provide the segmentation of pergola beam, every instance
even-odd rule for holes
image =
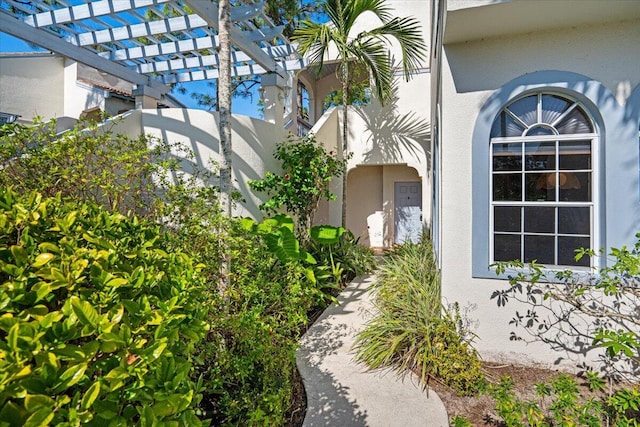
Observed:
[[[70,35],[65,38],[69,42],[78,46],[90,46],[105,43],[128,40],[134,38],[149,37],[174,32],[188,31],[200,28],[205,28],[210,25],[196,13],[191,15],[162,19],[143,23],[111,28],[103,30],[93,31]],[[238,32],[246,40],[250,43],[267,40],[278,36],[282,32],[282,27],[273,27],[275,28],[260,29]]]
[[[168,92],[169,88],[163,84],[128,68],[104,58],[100,57],[94,53],[85,49],[71,44],[53,34],[35,28],[1,12],[0,14],[0,28],[4,32],[54,52],[78,62],[103,71],[114,76],[138,85],[151,87],[164,94]]]
[[[212,69],[208,70],[201,70],[161,75],[160,78],[164,84],[169,84],[182,83],[203,80],[216,79],[219,77],[219,73],[218,69]],[[232,67],[232,76],[237,77],[249,75],[259,75],[268,73],[269,71],[258,65],[246,65],[242,66]],[[303,60],[299,59],[295,60],[290,60],[279,63],[279,68],[284,71],[289,70],[295,70],[300,69],[303,65]]]
[[[248,55],[259,65],[264,69],[270,72],[283,72],[274,59],[264,52],[254,43],[245,37],[244,33],[236,27],[232,27],[230,35],[234,45]],[[184,0],[187,5],[197,14],[207,22],[213,29],[219,30],[218,19],[218,5],[208,0]],[[272,34],[272,38],[278,36]]]
[[[170,2],[173,0],[104,0],[47,11],[28,16],[23,21],[31,26],[38,27],[65,24],[78,20],[87,19],[116,14],[120,12],[124,12]],[[241,21],[251,19],[260,14],[265,3],[256,3],[253,4],[237,6],[232,9],[231,16],[232,21]]]
[[[136,66],[138,72],[145,74],[150,73],[162,73],[179,71],[189,69],[208,67],[219,67],[219,61],[218,55],[203,55],[185,58],[181,58],[167,61],[158,61],[142,64]],[[302,68],[304,64],[302,60],[291,60],[293,61],[278,62],[284,71],[296,70]],[[234,63],[247,61],[246,54],[239,52],[234,52],[231,59]],[[237,66],[232,66],[233,69],[242,69],[243,65]]]
[[[24,22],[36,28],[46,26],[64,24],[79,20],[92,18],[114,14],[140,8],[153,6],[171,1],[171,0],[107,0],[82,4],[39,13],[25,17]]]
[[[98,55],[104,58],[116,61],[122,61],[163,56],[214,49],[219,45],[218,36],[208,36],[184,40],[140,46],[98,53]],[[290,45],[285,45],[262,47],[262,51],[274,58],[279,58],[288,56],[296,53],[295,49]],[[242,51],[233,51],[231,59],[235,62],[252,60],[251,58]]]

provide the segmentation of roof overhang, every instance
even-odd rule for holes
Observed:
[[[557,0],[546,2],[522,0],[472,0],[449,0],[447,4],[446,22],[444,38],[444,44],[452,44],[490,38],[497,38],[515,34],[523,34],[586,25],[596,25],[604,23],[640,19],[640,0],[618,0],[614,2],[599,0]]]
[[[162,93],[167,93],[169,84],[217,78],[219,65],[218,50],[218,3],[207,0],[49,0],[0,0],[0,31],[137,85],[150,87]],[[238,5],[232,8],[232,75],[237,76],[273,73],[283,75],[288,71],[305,67],[305,61],[282,34],[283,27],[274,25],[264,12],[264,3]]]

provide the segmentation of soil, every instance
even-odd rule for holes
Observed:
[[[485,394],[469,397],[458,396],[450,389],[440,384],[434,384],[432,387],[445,405],[450,420],[455,416],[461,416],[470,421],[472,426],[504,426],[501,420],[493,409],[495,402]],[[498,382],[502,376],[510,376],[515,383],[514,390],[517,396],[524,399],[532,399],[536,397],[534,387],[535,383],[545,382],[559,375],[561,372],[542,368],[507,364],[483,363],[483,369],[487,378],[491,382]],[[584,381],[580,378],[576,377],[582,395],[591,395]]]
[[[292,379],[293,387],[293,401],[291,406],[287,412],[286,417],[287,422],[285,427],[298,427],[302,426],[306,412],[307,402],[304,387],[301,376],[296,370],[294,374],[294,378]]]

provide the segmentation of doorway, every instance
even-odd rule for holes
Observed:
[[[422,231],[422,182],[396,182],[394,188],[394,199],[395,213],[394,217],[395,225],[395,244],[401,244],[410,241],[415,243],[419,242]]]

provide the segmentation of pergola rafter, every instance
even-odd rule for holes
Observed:
[[[152,87],[162,92],[169,89],[164,85],[197,80],[216,79],[218,75],[218,3],[207,0],[76,0],[32,1],[0,0],[0,30],[34,44],[128,81],[134,84]],[[236,5],[230,14],[233,24],[231,35],[233,47],[232,58],[232,74],[236,76],[270,73],[284,74],[288,71],[299,69],[305,65],[301,56],[282,34],[283,27],[274,25],[264,12],[264,2]]]

